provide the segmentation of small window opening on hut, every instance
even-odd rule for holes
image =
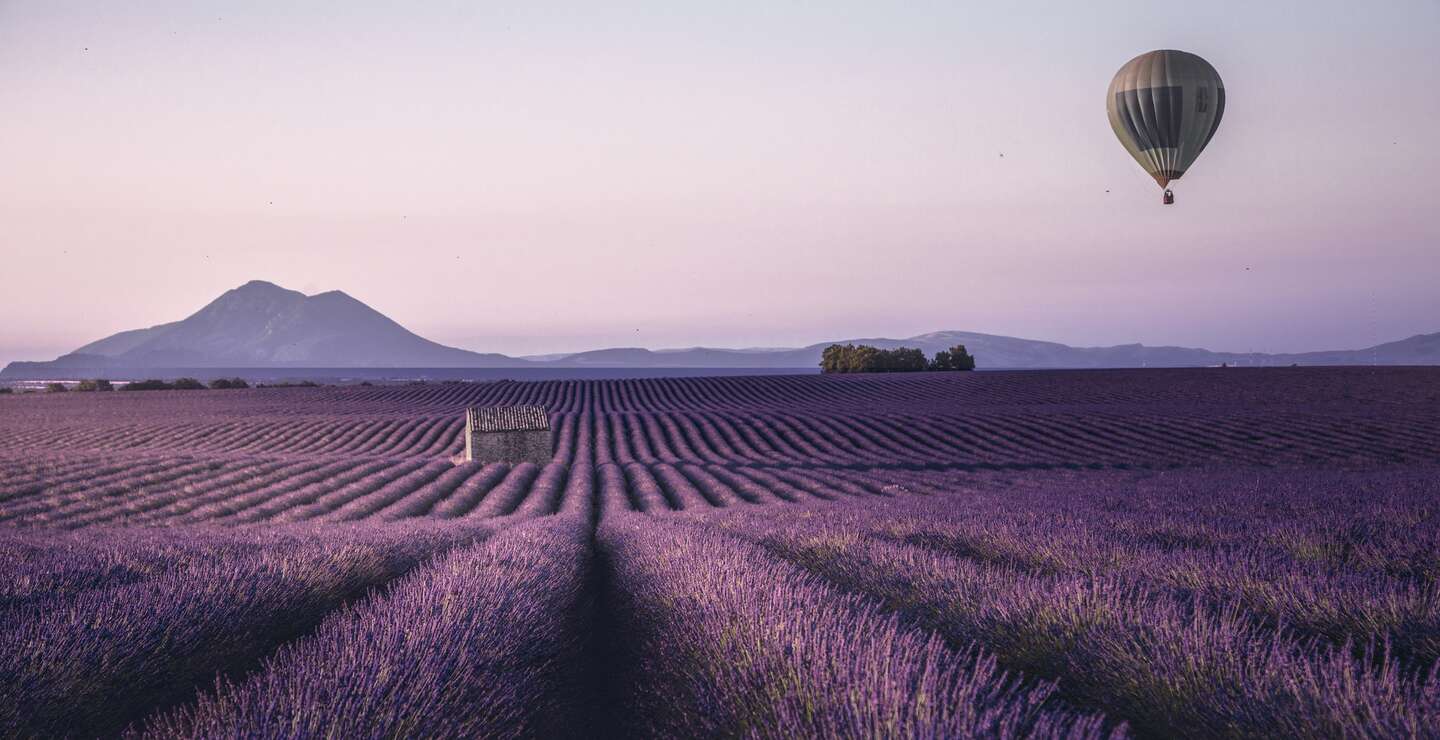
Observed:
[[[552,456],[551,429],[547,412],[544,406],[511,406],[507,407],[479,407],[466,409],[465,460],[485,463],[498,462],[512,463],[531,462],[541,466],[549,463]]]

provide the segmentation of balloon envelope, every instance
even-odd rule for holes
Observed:
[[[1213,137],[1225,111],[1225,92],[1223,83],[1213,66],[1197,55],[1175,50],[1156,50],[1136,57],[1121,67],[1112,80],[1107,96],[1107,111],[1113,130],[1125,148],[1156,181],[1163,188],[1186,172]]]

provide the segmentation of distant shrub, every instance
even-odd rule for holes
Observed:
[[[124,386],[121,390],[128,391],[169,390],[173,388],[170,384],[158,379],[147,379],[147,380],[132,382]]]
[[[257,384],[257,388],[308,388],[321,387],[319,384],[309,380],[305,380],[297,383],[291,382],[285,382],[269,384]]]
[[[13,389],[9,387],[0,387],[0,395],[8,395],[14,393]]]
[[[115,390],[113,386],[107,379],[91,379],[89,380],[83,380],[79,382],[75,390],[81,392],[106,392]]]
[[[823,373],[851,373],[912,372],[930,370],[947,370],[974,369],[974,359],[960,346],[937,354],[936,360],[927,360],[921,349],[903,347],[887,350],[865,345],[832,345],[823,351],[820,365]],[[969,364],[965,368],[958,365]]]
[[[947,350],[938,351],[930,364],[929,369],[936,371],[973,371],[975,367],[975,358],[969,354],[964,345],[957,345]]]
[[[68,388],[62,383],[54,382],[46,384],[45,389],[45,393],[60,393],[67,392]]]
[[[249,388],[248,383],[243,379],[238,377],[229,379],[221,378],[213,380],[208,386],[212,389],[242,389]]]
[[[184,377],[176,379],[171,385],[174,389],[181,390],[201,390],[206,388],[205,384],[194,378]]]
[[[873,372],[878,364],[878,354],[882,351],[874,347],[862,345],[845,344],[847,345],[832,345],[823,350],[821,364],[822,372],[829,373],[848,373]]]
[[[910,372],[927,370],[928,364],[924,352],[917,348],[901,348],[880,353],[880,372]]]

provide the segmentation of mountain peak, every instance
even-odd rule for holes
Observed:
[[[192,319],[206,315],[226,315],[245,314],[258,315],[262,313],[272,314],[289,309],[304,302],[307,298],[303,293],[287,289],[269,282],[258,280],[253,280],[235,288],[227,291],[201,309]]]
[[[124,332],[85,346],[86,354],[101,356],[109,366],[133,368],[154,367],[246,367],[269,366],[342,367],[372,366],[456,367],[520,365],[524,362],[499,355],[484,355],[441,345],[422,338],[342,291],[334,290],[311,296],[262,280],[252,280],[226,292],[184,320],[147,329]]]
[[[256,280],[251,280],[234,289],[235,291],[252,292],[258,292],[262,291],[269,292],[277,291],[292,292],[274,283],[258,279]]]
[[[227,291],[214,301],[211,305],[223,305],[239,302],[246,305],[256,303],[294,302],[303,301],[306,297],[303,293],[285,288],[271,282],[260,280],[252,280],[236,288]]]

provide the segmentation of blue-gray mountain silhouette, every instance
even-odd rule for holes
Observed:
[[[498,367],[528,364],[523,360],[448,347],[420,337],[365,304],[338,290],[310,296],[263,281],[252,281],[227,292],[186,319],[149,328],[123,332],[86,345],[51,363],[67,367],[179,368],[190,367]]]
[[[47,377],[47,373],[70,376],[85,370],[168,368],[720,368],[817,368],[822,349],[833,343],[867,344],[883,348],[918,347],[928,354],[964,343],[982,369],[1181,367],[1216,365],[1353,365],[1357,364],[1440,365],[1440,333],[1422,335],[1365,349],[1290,354],[1224,353],[1194,348],[1133,344],[1104,347],[1073,347],[1058,343],[960,331],[941,331],[902,339],[864,338],[820,342],[802,348],[726,349],[701,347],[667,350],[615,348],[529,359],[451,348],[423,338],[340,290],[309,296],[264,281],[253,281],[229,291],[184,320],[115,334],[84,346],[51,362],[12,362],[0,377]]]
[[[1191,367],[1226,364],[1248,366],[1319,365],[1440,365],[1440,333],[1428,334],[1364,349],[1285,354],[1211,352],[1205,349],[1135,344],[1101,347],[1074,347],[1058,343],[963,331],[940,331],[902,339],[882,338],[860,338],[822,342],[795,349],[741,350],[706,348],[655,351],[638,348],[606,349],[560,356],[539,364],[561,367],[817,367],[824,348],[835,343],[865,344],[882,348],[915,347],[930,355],[958,344],[964,344],[982,369],[1025,369]]]

